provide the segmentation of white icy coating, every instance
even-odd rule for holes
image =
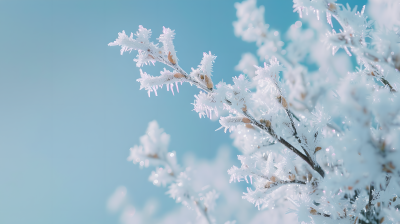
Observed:
[[[250,53],[246,53],[244,54],[243,54],[241,59],[239,63],[235,68],[235,70],[240,71],[247,75],[254,78],[256,69],[254,65],[258,65],[258,61],[256,57],[252,54]]]
[[[141,145],[131,148],[128,160],[146,167],[150,165],[156,166],[156,170],[151,173],[149,179],[154,185],[158,186],[162,185],[164,186],[168,185],[169,190],[167,192],[176,202],[181,203],[190,209],[195,209],[200,217],[209,223],[211,221],[210,212],[212,212],[215,207],[215,201],[220,195],[214,190],[208,190],[196,191],[192,185],[192,171],[189,167],[183,170],[177,164],[175,152],[167,152],[168,148],[170,136],[161,129],[156,121],[151,121],[145,135],[140,138]],[[118,201],[115,196],[109,201]],[[112,205],[108,207],[119,207]]]
[[[296,218],[293,214],[284,216],[286,211],[277,207],[261,212],[254,210],[251,204],[245,202],[241,197],[241,189],[237,186],[228,183],[229,178],[226,174],[226,171],[233,162],[230,158],[230,151],[233,150],[226,147],[222,147],[217,150],[216,158],[209,160],[199,160],[190,155],[186,155],[183,162],[184,166],[189,165],[192,167],[192,177],[191,184],[194,190],[199,192],[203,191],[207,192],[203,196],[207,207],[216,207],[211,211],[216,223],[238,223],[261,224],[268,220],[272,223],[296,223]],[[118,187],[115,192],[110,197],[109,202],[121,201],[117,209],[107,208],[110,212],[119,214],[121,224],[154,223],[168,224],[173,223],[183,223],[202,224],[207,223],[202,216],[198,217],[195,209],[190,210],[183,206],[179,209],[170,210],[167,214],[161,217],[158,214],[161,209],[167,209],[160,207],[158,199],[154,199],[150,194],[148,200],[143,207],[128,198],[135,198],[135,192],[124,187]],[[213,200],[216,192],[218,195],[218,200]],[[118,194],[122,188],[124,194]],[[286,201],[284,205],[289,205],[290,201]],[[130,194],[134,196],[129,197]]]
[[[188,82],[201,90],[195,97],[194,109],[201,117],[218,118],[223,130],[230,131],[236,147],[244,154],[237,157],[242,164],[228,170],[231,182],[247,181],[250,185],[242,197],[260,209],[283,208],[289,200],[293,207],[285,211],[297,214],[298,222],[311,223],[400,223],[398,210],[400,201],[397,197],[400,191],[400,101],[398,90],[400,82],[400,3],[396,0],[371,0],[368,6],[359,7],[339,4],[334,0],[294,0],[293,9],[302,18],[291,26],[285,35],[270,29],[264,20],[264,6],[258,7],[256,0],[248,0],[235,4],[238,20],[233,23],[235,35],[249,42],[255,42],[258,48],[257,54],[264,65],[260,66],[257,58],[249,54],[244,54],[236,69],[246,74],[234,77],[231,84],[223,82],[214,85],[211,80],[212,66],[216,57],[210,53],[204,53],[199,66],[190,72],[184,71],[177,63],[176,53],[172,41],[175,33],[166,27],[160,38],[163,48],[149,41],[151,31],[139,26],[136,40],[122,32],[116,41],[109,44],[121,46],[121,53],[138,49],[137,67],[152,62],[160,62],[170,67],[173,71],[163,70],[161,76],[153,77],[142,71],[138,80],[149,93],[164,85],[172,89],[173,83]],[[171,185],[169,193],[175,200],[189,205],[193,200],[184,197],[183,191],[196,194],[190,187],[192,174],[190,170],[175,175],[175,180],[169,180],[164,170],[153,173],[150,180],[157,181],[156,185]],[[132,149],[131,160],[145,166],[152,164],[174,170],[177,162],[159,162],[164,159],[162,150],[157,152],[143,144]],[[208,199],[199,206],[215,207]],[[216,193],[209,191],[204,197],[216,197]],[[355,70],[350,57],[354,57],[357,64]],[[338,22],[339,27],[334,27],[333,19]],[[158,181],[155,174],[164,178]],[[288,39],[285,44],[281,37]]]

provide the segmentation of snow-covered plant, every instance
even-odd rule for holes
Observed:
[[[156,170],[151,173],[149,179],[154,185],[158,186],[162,185],[164,186],[168,185],[169,189],[168,194],[179,203],[181,203],[190,209],[196,209],[199,216],[201,216],[205,223],[212,223],[213,219],[210,215],[215,206],[215,201],[219,196],[215,190],[209,189],[208,185],[197,191],[192,187],[192,172],[190,168],[184,170],[179,167],[176,160],[176,152],[167,152],[170,136],[161,129],[156,121],[151,121],[145,135],[140,138],[141,145],[136,145],[130,149],[130,156],[128,157],[128,161],[132,161],[134,164],[139,163],[141,167],[148,167],[149,165],[156,166]]]
[[[400,99],[399,95],[400,73],[400,2],[396,0],[374,0],[360,10],[339,4],[334,0],[294,0],[293,10],[299,13],[301,20],[290,27],[286,34],[286,47],[278,31],[270,30],[264,19],[264,7],[257,7],[256,0],[248,0],[235,4],[238,20],[233,23],[236,35],[245,41],[257,43],[258,49],[257,54],[263,65],[258,67],[258,58],[246,52],[236,68],[245,74],[233,78],[232,84],[221,82],[215,85],[212,79],[212,67],[216,57],[210,53],[203,53],[203,58],[197,68],[188,72],[179,66],[173,40],[175,32],[165,27],[159,39],[161,46],[150,41],[151,31],[140,26],[135,36],[127,36],[124,31],[109,46],[121,46],[121,52],[137,50],[138,54],[135,60],[138,67],[159,61],[172,70],[163,69],[160,76],[151,76],[141,70],[140,88],[156,95],[158,88],[164,85],[174,93],[174,83],[178,92],[178,83],[187,82],[199,88],[201,92],[195,96],[194,109],[201,117],[218,118],[222,129],[231,131],[235,144],[244,154],[238,156],[242,167],[233,166],[228,172],[232,181],[248,181],[251,185],[243,197],[260,209],[279,207],[284,199],[291,201],[293,206],[286,210],[297,214],[299,223],[400,223],[400,202],[397,198],[400,192]],[[167,177],[172,172],[177,173],[174,163],[166,162],[169,158],[166,149],[154,147],[158,141],[167,142],[168,138],[159,134],[159,141],[147,136],[142,142],[143,146],[133,148],[131,159],[144,165],[152,164],[165,166],[166,171],[154,174]],[[176,177],[176,183],[182,183],[191,176],[185,172],[183,176]],[[152,178],[162,184],[168,184],[171,179],[166,178],[160,179]],[[172,186],[170,194],[178,196],[174,191]],[[199,208],[204,210],[204,204],[199,204]],[[357,67],[353,68],[352,63],[356,63]]]
[[[204,191],[207,186],[210,192],[212,188],[217,192],[219,197],[216,201],[216,205],[212,212],[211,216],[215,223],[228,223],[226,220],[235,220],[236,223],[259,224],[263,223],[267,219],[272,223],[296,223],[296,216],[293,214],[284,215],[286,211],[278,208],[261,212],[255,209],[250,203],[246,203],[241,197],[243,189],[241,186],[230,184],[226,171],[234,162],[231,157],[231,149],[225,145],[217,149],[216,157],[213,159],[199,159],[193,156],[186,154],[183,160],[180,164],[191,168],[191,188],[196,192]],[[121,224],[154,223],[160,224],[181,223],[204,224],[208,222],[202,215],[198,216],[196,209],[189,210],[184,206],[178,206],[177,208],[170,210],[164,215],[160,216],[160,209],[166,209],[160,206],[159,198],[154,198],[154,195],[148,194],[148,198],[144,204],[140,205],[131,201],[130,196],[132,190],[120,185],[110,197],[107,203],[107,208],[110,213],[119,215]],[[290,203],[287,199],[286,206]],[[176,138],[172,137],[171,142]],[[133,197],[137,196],[134,192]]]

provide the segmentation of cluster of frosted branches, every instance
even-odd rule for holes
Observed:
[[[173,43],[174,32],[166,27],[159,39],[161,47],[149,41],[151,31],[140,26],[135,39],[121,32],[117,40],[108,45],[121,47],[121,52],[135,50],[139,52],[136,60],[138,68],[144,64],[161,62],[173,70],[162,70],[160,76],[153,77],[141,71],[140,85],[150,93],[165,85],[173,91],[174,84],[187,82],[198,87],[201,92],[195,96],[194,109],[202,117],[218,117],[223,129],[232,133],[234,144],[244,153],[238,157],[242,167],[232,167],[228,172],[232,181],[246,181],[252,184],[243,197],[260,209],[275,207],[285,199],[290,200],[295,208],[288,210],[297,214],[299,222],[314,223],[390,223],[400,221],[398,210],[400,202],[397,197],[400,192],[400,101],[398,94],[398,86],[400,82],[400,4],[397,0],[371,1],[372,10],[364,6],[361,10],[337,4],[335,0],[294,0],[294,11],[298,12],[302,21],[297,21],[287,32],[288,43],[285,48],[278,31],[270,30],[264,19],[264,7],[257,7],[255,0],[236,3],[238,21],[234,22],[235,34],[246,41],[255,42],[259,48],[257,53],[264,65],[258,68],[258,59],[250,53],[245,54],[236,68],[246,74],[233,78],[233,84],[221,82],[214,86],[212,79],[212,66],[216,57],[210,53],[205,53],[199,66],[188,73],[178,65],[178,60]],[[350,57],[354,57],[358,67],[354,70],[351,65]],[[374,23],[366,16],[366,12],[371,12],[372,18],[379,22]],[[320,69],[309,71],[310,64]],[[228,116],[221,116],[223,111],[229,112]],[[335,19],[340,27],[333,27]],[[304,22],[308,28],[301,27]]]
[[[137,146],[137,145],[130,149],[130,156],[128,157],[128,161],[132,161],[134,164],[139,163],[141,167],[156,166],[156,170],[151,173],[149,179],[155,186],[169,186],[168,194],[179,203],[181,203],[190,209],[196,209],[197,213],[201,217],[200,222],[207,223],[214,223],[214,219],[210,217],[210,212],[214,211],[215,201],[218,197],[218,193],[214,190],[210,190],[207,186],[202,188],[201,191],[194,190],[191,181],[191,177],[192,173],[190,167],[183,171],[178,165],[176,159],[176,152],[167,152],[170,136],[160,129],[156,121],[149,122],[149,125],[146,134],[140,138],[141,145]]]

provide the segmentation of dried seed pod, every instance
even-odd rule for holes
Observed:
[[[270,127],[271,126],[271,122],[269,120],[261,119],[260,122],[264,124],[266,127]]]
[[[245,103],[244,106],[242,109],[243,112],[247,112],[247,107]]]
[[[334,11],[338,8],[337,7],[335,3],[329,3],[328,6],[329,6],[328,9],[333,12]]]
[[[385,218],[383,217],[382,217],[379,222],[379,223],[383,223],[383,222]]]
[[[289,177],[289,180],[294,181],[295,180],[295,176],[296,175],[293,174],[289,175],[288,179]]]
[[[246,128],[253,129],[255,128],[250,124],[246,124],[246,126],[245,124]]]
[[[354,188],[352,186],[348,186],[348,190],[352,190]]]
[[[269,179],[273,182],[276,182],[277,181],[277,177],[273,176]]]
[[[379,202],[378,201],[377,206],[380,207],[381,203]]]
[[[310,174],[309,172],[308,177],[309,182],[312,178],[313,177],[311,173]]]
[[[183,78],[184,78],[184,75],[180,73],[175,73],[174,76],[176,78],[180,78],[178,79]]]
[[[282,106],[286,109],[288,108],[288,105],[285,98],[283,97],[281,97],[281,102]]]
[[[317,212],[314,208],[310,207],[311,208],[310,213],[310,214],[315,215],[317,214]]]
[[[205,76],[205,82],[207,86],[208,89],[212,89],[213,87],[213,83],[210,77],[206,75]]]
[[[152,154],[148,155],[148,157],[155,158],[155,159],[159,158],[158,155],[159,154],[154,153],[156,154]]]
[[[399,72],[400,70],[400,56],[398,53],[397,55],[393,57],[393,62],[395,63],[395,67]]]
[[[272,182],[269,182],[265,184],[265,188],[269,188],[271,183]]]
[[[383,166],[382,164],[382,171],[389,173],[392,173],[392,170],[386,167],[385,163]]]
[[[251,120],[245,117],[241,119],[243,120],[242,121],[243,123],[247,123],[247,124],[252,122],[250,121]]]
[[[175,60],[173,55],[172,55],[170,51],[168,54],[168,59],[174,66],[176,64],[176,60]]]
[[[384,151],[386,144],[386,142],[384,141],[381,146],[380,148],[382,150],[380,151]]]
[[[315,149],[315,153],[322,149],[321,147],[316,147]]]
[[[388,164],[391,169],[395,169],[395,166],[391,163],[393,162],[389,162],[389,164]]]

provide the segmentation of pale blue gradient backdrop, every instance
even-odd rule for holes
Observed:
[[[135,206],[140,209],[149,198],[157,198],[162,202],[159,216],[179,205],[165,195],[166,188],[157,188],[147,181],[151,169],[142,169],[126,161],[131,146],[139,143],[139,137],[144,134],[149,121],[156,120],[171,136],[170,150],[176,150],[180,161],[185,153],[190,151],[200,158],[214,158],[218,147],[225,144],[231,145],[231,138],[222,131],[213,131],[219,127],[219,123],[204,119],[199,119],[192,106],[197,89],[187,84],[179,88],[181,93],[173,95],[164,89],[158,91],[158,97],[148,98],[146,91],[139,91],[139,71],[132,60],[136,53],[120,55],[118,47],[107,47],[108,42],[114,41],[120,31],[135,32],[140,24],[154,32],[153,41],[162,31],[162,25],[176,30],[175,46],[182,68],[188,71],[199,64],[203,52],[210,51],[217,56],[214,72],[214,83],[223,80],[230,83],[232,77],[240,74],[233,70],[244,52],[256,52],[255,43],[246,43],[234,36],[232,22],[236,20],[234,1],[82,1],[0,1],[0,223],[60,224],[83,223],[119,223],[118,216],[109,214],[106,209],[106,201],[117,186],[125,185]],[[292,12],[292,2],[288,0],[282,1],[259,1],[266,7],[265,19],[270,26],[282,32],[298,19],[298,15]],[[157,75],[163,66],[143,67],[149,74]],[[365,1],[351,1],[352,5],[362,5]],[[234,156],[238,150],[232,147]]]

